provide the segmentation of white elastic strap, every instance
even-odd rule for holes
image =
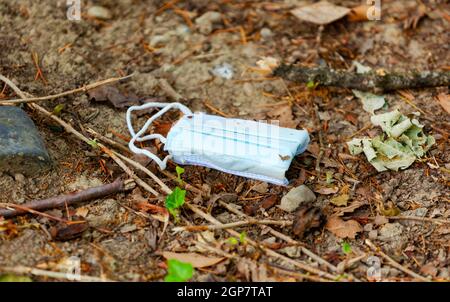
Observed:
[[[177,109],[181,111],[184,115],[192,114],[191,110],[185,106],[179,103],[166,103],[151,102],[138,106],[133,106],[129,107],[126,113],[126,120],[129,131],[131,135],[131,139],[128,145],[131,151],[137,154],[141,154],[145,155],[155,161],[159,165],[160,169],[164,170],[166,168],[167,162],[171,157],[170,155],[166,156],[162,161],[154,154],[145,149],[139,148],[134,145],[136,141],[140,142],[149,140],[154,139],[159,139],[162,143],[166,144],[166,138],[160,134],[152,134],[141,137],[147,130],[154,120],[158,118],[165,113],[171,109]],[[150,108],[163,108],[158,112],[148,119],[142,128],[136,133],[134,130],[131,120],[131,115],[132,111],[149,109]]]

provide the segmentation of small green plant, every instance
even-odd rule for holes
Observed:
[[[306,85],[307,88],[313,90],[311,89],[315,89],[318,85],[320,83],[316,82],[316,83],[313,81],[309,81]]]
[[[187,281],[192,278],[194,271],[194,269],[191,263],[186,263],[179,261],[175,259],[170,259],[167,261],[168,269],[168,273],[165,278],[165,282],[183,282]]]
[[[63,104],[59,104],[55,106],[53,110],[53,114],[57,116],[59,115],[64,108],[66,106]]]
[[[169,213],[173,215],[176,220],[178,220],[179,209],[185,202],[185,198],[186,190],[183,190],[178,187],[176,187],[173,191],[172,193],[167,196],[165,201],[165,205],[169,212]]]
[[[239,241],[241,244],[245,244],[246,243],[246,239],[247,235],[246,232],[241,232],[240,235]]]
[[[92,139],[94,140],[91,140],[87,143],[95,149],[99,147],[97,141],[97,139]]]
[[[238,239],[234,237],[231,237],[227,239],[228,243],[231,245],[235,245],[239,244],[239,243]]]
[[[241,232],[239,236],[239,239],[235,237],[231,237],[227,239],[228,243],[231,245],[238,245],[239,243],[244,244],[246,244],[246,239],[247,235],[246,232]]]
[[[172,192],[171,194],[167,195],[165,202],[165,205],[168,210],[170,214],[172,214],[176,223],[179,219],[178,216],[179,212],[179,208],[185,203],[185,198],[186,192],[187,191],[182,189],[178,186],[183,186],[183,181],[180,176],[184,173],[184,169],[178,166],[176,166],[176,170],[177,176],[176,180],[179,184]]]
[[[180,186],[183,184],[183,179],[182,181],[181,176],[184,172],[185,171],[184,168],[177,166],[176,167],[177,179],[176,179]]]
[[[343,242],[341,246],[343,253],[347,255],[351,253],[352,251],[352,249],[349,243],[345,242]]]

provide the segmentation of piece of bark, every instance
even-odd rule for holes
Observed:
[[[321,209],[313,206],[305,205],[301,205],[295,215],[294,222],[292,228],[294,234],[299,238],[303,238],[306,232],[314,228],[320,227],[324,220],[324,217],[322,213]]]
[[[40,211],[68,206],[82,202],[104,197],[114,193],[125,191],[127,187],[122,179],[117,179],[112,183],[91,188],[78,192],[72,193],[65,195],[61,195],[41,200],[34,200],[24,204],[22,206],[33,210]],[[0,217],[9,218],[28,213],[28,211],[21,209],[0,209]]]
[[[291,65],[286,65],[282,64],[274,70],[273,75],[291,81],[299,83],[307,83],[312,82],[324,86],[330,86],[369,91],[378,90],[389,91],[401,89],[418,88],[446,86],[450,86],[450,71],[445,71],[441,72],[435,71],[412,72],[398,73],[387,73],[383,74],[373,71],[360,74],[343,70],[335,70],[325,67],[302,67]]]
[[[262,208],[266,210],[270,208],[276,204],[278,200],[278,196],[275,194],[273,194],[259,202],[252,203],[245,205],[243,209],[245,214],[249,215],[250,216],[254,216],[260,208]]]
[[[89,228],[87,221],[81,220],[79,220],[83,222],[75,223],[65,223],[61,222],[56,225],[57,226],[51,227],[49,231],[51,235],[54,240],[63,241],[70,240],[78,237],[82,235],[83,232]],[[81,217],[75,217],[77,216],[71,218],[75,219],[81,219]]]

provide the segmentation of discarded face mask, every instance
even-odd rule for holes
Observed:
[[[169,159],[181,165],[194,165],[208,167],[228,173],[279,185],[288,185],[285,174],[295,156],[305,151],[309,142],[309,136],[307,130],[298,130],[280,127],[276,124],[220,117],[203,113],[192,113],[190,109],[179,103],[152,103],[136,106],[131,106],[126,113],[127,125],[132,138],[129,143],[129,147],[132,152],[145,155],[154,160],[163,171]],[[145,135],[151,123],[171,109],[178,109],[185,115],[172,126],[166,138],[158,133]],[[132,122],[132,111],[145,110],[153,107],[162,108],[159,112],[150,117],[139,131],[135,132]],[[162,160],[148,150],[137,147],[135,143],[146,141],[158,138],[165,145],[163,149],[170,154]]]

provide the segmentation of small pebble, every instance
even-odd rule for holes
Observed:
[[[309,203],[315,201],[316,197],[312,190],[305,185],[301,185],[292,189],[282,198],[279,208],[287,212],[291,212],[295,210],[300,204],[305,203]]]
[[[100,6],[93,6],[89,8],[87,12],[88,16],[93,17],[98,19],[107,20],[112,18],[112,14],[111,13],[107,8]]]
[[[266,28],[262,28],[260,32],[261,37],[263,40],[267,40],[271,38],[273,35],[272,31],[268,28],[264,27]]]

